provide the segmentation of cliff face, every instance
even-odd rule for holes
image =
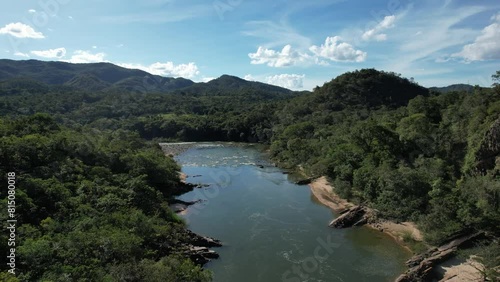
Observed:
[[[500,118],[498,118],[487,132],[484,138],[476,155],[476,159],[477,163],[476,169],[479,173],[484,174],[488,171],[495,168],[498,174],[500,170]]]

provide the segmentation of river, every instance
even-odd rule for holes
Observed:
[[[318,203],[312,198],[309,186],[295,185],[282,170],[271,165],[265,154],[254,145],[242,145],[222,143],[201,143],[178,155],[176,159],[182,166],[182,171],[188,175],[187,181],[191,183],[200,183],[208,186],[183,195],[179,198],[186,201],[201,200],[203,201],[190,207],[184,215],[190,229],[199,234],[216,238],[222,241],[223,247],[213,249],[220,254],[220,258],[204,266],[214,272],[214,282],[230,282],[323,281],[327,282],[338,281],[392,281],[405,270],[404,261],[412,255],[386,235],[380,232],[365,227],[337,230],[328,227],[329,221],[336,216],[330,210]]]

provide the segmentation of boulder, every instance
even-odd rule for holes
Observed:
[[[330,222],[329,226],[335,228],[346,228],[354,226],[359,226],[364,224],[368,222],[367,213],[367,208],[363,206],[355,206],[350,208],[344,212],[337,218]]]
[[[193,262],[199,265],[203,265],[207,263],[213,259],[215,259],[219,258],[219,254],[212,250],[206,247],[203,247],[190,245],[185,253]]]
[[[204,236],[199,235],[189,230],[186,230],[188,238],[189,238],[188,241],[191,245],[203,247],[221,247],[222,243],[218,240],[210,237]]]
[[[303,179],[295,182],[295,184],[300,185],[307,185],[311,183],[314,179],[315,178],[306,178],[308,179]]]

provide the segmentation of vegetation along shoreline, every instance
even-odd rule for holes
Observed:
[[[312,189],[316,198],[334,209],[343,202],[326,192],[332,192],[353,205],[333,222],[332,226],[367,224],[386,231],[404,228],[393,233],[414,251],[423,251],[408,262],[409,270],[399,281],[420,281],[434,275],[432,266],[450,262],[450,257],[471,259],[478,266],[482,280],[497,281],[500,276],[500,87],[500,70],[493,74],[491,87],[458,85],[442,88],[427,88],[397,73],[372,69],[361,69],[344,73],[310,91],[297,91],[227,75],[205,82],[154,76],[143,71],[127,69],[108,63],[75,64],[59,62],[0,60],[0,182],[8,184],[7,173],[16,172],[16,277],[1,268],[0,279],[8,281],[55,281],[60,277],[84,281],[120,281],[121,277],[129,277],[131,281],[210,281],[213,274],[199,266],[203,260],[195,258],[200,251],[207,259],[215,256],[208,245],[220,245],[212,238],[201,239],[188,231],[185,223],[170,207],[176,196],[194,188],[182,185],[179,165],[161,150],[157,143],[181,142],[173,155],[188,142],[232,142],[261,143],[269,146],[269,158],[281,168],[301,171],[310,178],[332,186]],[[8,194],[2,189],[0,199],[5,203]],[[0,244],[2,253],[10,251],[5,244]],[[151,77],[151,83],[144,85],[144,77]],[[1,233],[0,241],[7,242],[6,234]],[[192,241],[205,241],[200,246]]]

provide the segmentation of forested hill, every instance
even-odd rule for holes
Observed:
[[[374,69],[363,69],[352,72],[348,72],[339,76],[322,86],[315,89],[315,99],[324,101],[329,109],[339,109],[348,106],[365,106],[372,107],[385,106],[394,107],[405,106],[409,100],[419,95],[426,96],[429,94],[427,89],[405,78],[400,77],[400,75],[390,72],[379,71]]]
[[[276,112],[270,151],[273,159],[283,166],[292,168],[300,167],[310,176],[328,176],[338,194],[354,202],[362,203],[376,209],[381,217],[398,221],[415,221],[424,232],[426,243],[438,244],[458,234],[484,232],[495,239],[500,236],[500,88],[500,72],[492,76],[496,82],[493,88],[474,88],[474,92],[460,91],[429,94],[426,89],[396,75],[372,70],[361,70],[342,75],[321,87],[316,88],[312,94],[295,98]],[[476,253],[486,267],[486,275],[493,281],[499,281],[500,247],[493,238],[492,243],[477,249]]]
[[[429,90],[438,92],[442,93],[446,93],[454,91],[458,91],[473,92],[474,88],[474,86],[467,84],[455,84],[451,85],[443,87],[430,87]]]
[[[125,90],[139,92],[162,92],[174,90],[192,85],[194,82],[190,80],[182,78],[175,78],[153,75],[141,70],[124,68],[108,63],[73,64],[64,62],[50,62],[34,60],[18,61],[2,59],[0,62],[0,81],[16,78],[18,79],[27,79],[51,85],[61,85],[70,86],[80,90],[92,91],[101,90]]]
[[[444,93],[432,91],[394,73],[365,69],[343,74],[311,92],[293,92],[286,89],[225,75],[206,83],[195,83],[169,92],[146,87],[138,91],[123,90],[120,85],[136,85],[134,81],[146,73],[124,69],[109,64],[73,65],[64,63],[2,60],[0,71],[0,178],[6,184],[6,173],[14,168],[19,174],[19,213],[22,217],[19,247],[20,268],[27,271],[24,281],[52,280],[62,275],[94,281],[97,275],[108,272],[111,279],[136,273],[135,281],[152,281],[151,276],[172,277],[170,281],[206,281],[210,276],[185,260],[176,243],[186,240],[185,226],[171,211],[166,204],[175,193],[179,180],[174,162],[164,157],[156,144],[160,141],[231,141],[268,143],[273,162],[287,168],[299,168],[309,176],[328,176],[338,194],[354,202],[363,203],[377,209],[382,217],[399,221],[414,220],[425,233],[425,240],[433,245],[462,232],[481,231],[500,238],[500,154],[499,150],[500,72],[494,75],[494,87]],[[497,254],[484,264],[492,271],[500,264],[498,243],[484,246],[475,254]],[[93,248],[110,235],[116,239],[111,247]],[[136,224],[147,224],[135,233],[126,232]],[[78,68],[96,67],[92,74]],[[85,231],[86,226],[97,226],[98,230]],[[3,203],[7,192],[0,192]],[[155,245],[170,246],[163,250]],[[165,272],[157,273],[170,265]],[[6,241],[5,233],[0,239]]]
[[[290,96],[293,92],[291,90],[277,86],[267,84],[259,82],[245,80],[235,76],[227,75],[223,75],[218,78],[205,83],[197,83],[187,88],[177,91],[179,92],[202,95],[236,95],[243,96],[256,95],[262,98],[270,98],[274,96],[283,96],[285,95]]]

